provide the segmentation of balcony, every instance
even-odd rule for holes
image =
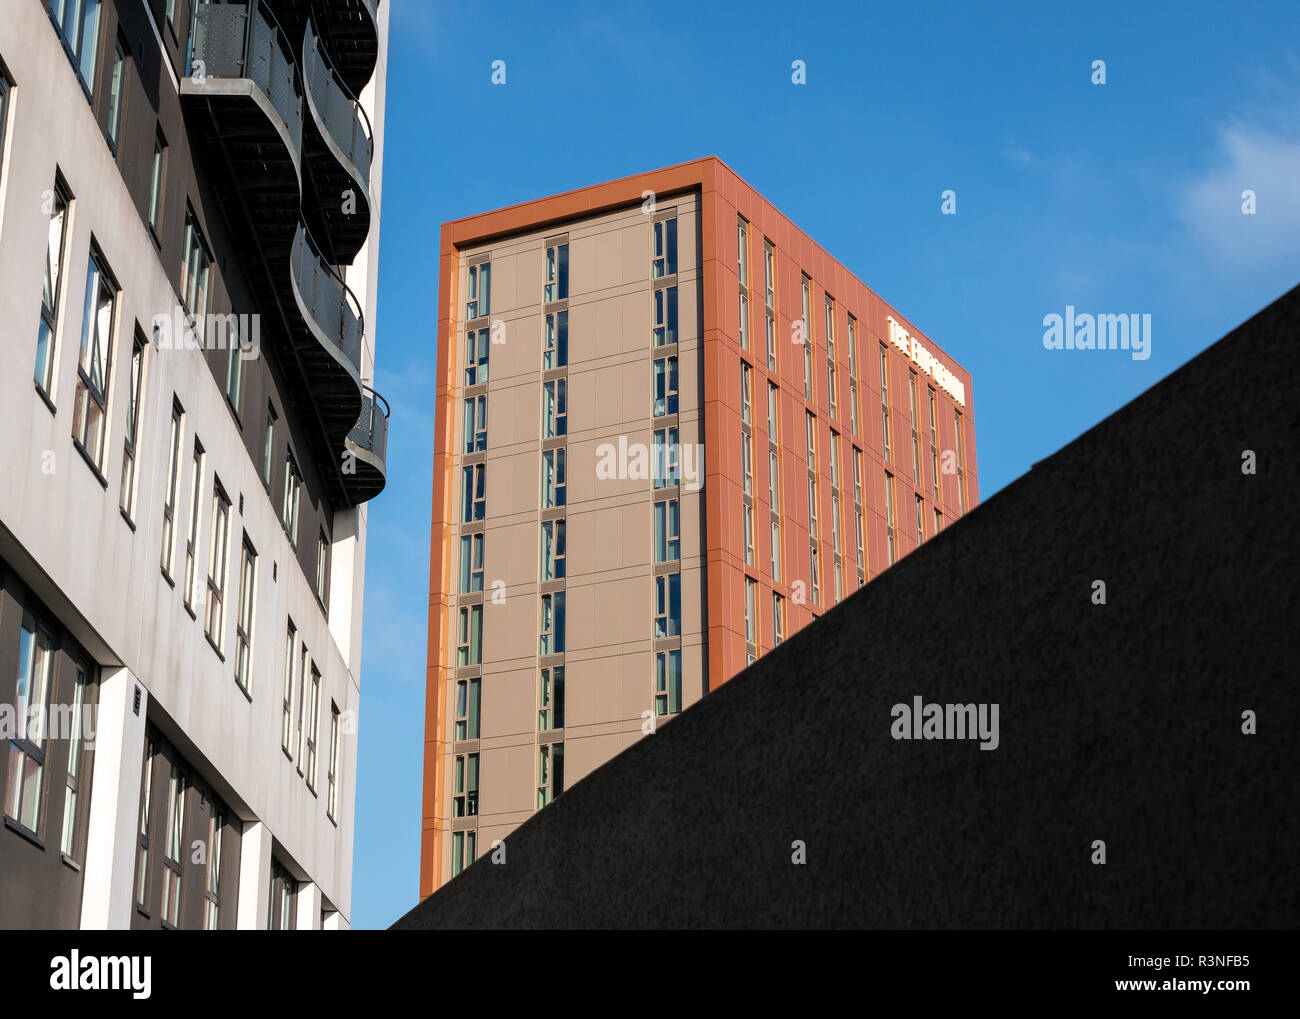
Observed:
[[[377,63],[379,43],[378,24],[378,11],[380,0],[317,0],[313,7],[320,36],[338,74],[349,93],[358,96],[373,76]]]
[[[180,94],[197,137],[207,144],[217,178],[231,182],[266,257],[287,257],[301,209],[303,91],[292,45],[265,0],[246,3],[204,4],[196,12],[190,70],[192,74],[182,80]]]
[[[319,239],[327,248],[332,261],[337,264],[351,263],[369,235],[371,218],[370,169],[373,151],[372,130],[366,113],[335,68],[318,34],[314,17],[308,17],[303,38],[303,82],[308,111],[304,156],[308,184],[305,203]]]
[[[345,442],[345,451],[353,455],[352,474],[345,468],[345,483],[352,501],[358,503],[370,500],[381,492],[386,482],[386,454],[389,408],[384,398],[367,386],[363,386],[362,412]]]
[[[340,460],[345,438],[350,434],[363,407],[360,378],[364,321],[361,306],[334,266],[322,256],[305,224],[300,223],[294,241],[289,274],[293,300],[302,328],[292,331],[296,358],[302,369],[309,399],[322,423],[329,444],[319,450],[319,455],[337,464]]]

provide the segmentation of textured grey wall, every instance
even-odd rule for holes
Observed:
[[[1299,287],[1142,396],[1054,455],[682,716],[601,768],[508,838],[504,866],[485,858],[396,923],[398,930],[479,927],[953,927],[1294,927],[1300,919],[1297,789],[1300,738],[1296,524],[1300,482]],[[928,702],[998,703],[1000,746],[985,752],[973,741],[895,741],[890,708],[919,694]],[[1242,734],[1242,711],[1256,711],[1258,734]],[[1106,605],[1091,601],[1096,578],[1107,583]],[[1093,864],[1093,840],[1105,840],[1107,863]],[[1242,474],[1246,449],[1257,454],[1257,475]],[[806,843],[806,864],[792,864],[793,841]]]

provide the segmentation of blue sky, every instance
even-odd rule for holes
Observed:
[[[984,499],[1164,376],[1300,280],[1300,10],[1293,0],[1254,4],[1093,2],[1066,13],[1013,3],[992,14],[981,4],[444,3],[431,0],[386,0],[392,5],[377,344],[377,387],[392,404],[388,488],[370,508],[352,925],[385,927],[417,901],[439,229],[446,220],[714,153],[972,372],[980,491]],[[1140,362],[1119,351],[1045,351],[1043,318],[1068,306],[1095,313],[1150,313],[1153,355]],[[957,215],[940,214],[943,190],[956,191]],[[506,85],[490,84],[494,60],[506,61]],[[1256,191],[1256,215],[1241,214],[1244,189]],[[1106,61],[1106,84],[1091,84],[1093,60]],[[806,62],[807,84],[790,82],[794,60]]]

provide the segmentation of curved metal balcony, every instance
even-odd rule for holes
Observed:
[[[327,51],[348,91],[358,96],[373,75],[377,64],[379,46],[378,13],[380,0],[312,0],[312,8]]]
[[[354,502],[358,503],[370,500],[382,491],[386,482],[386,449],[390,409],[384,398],[368,386],[363,385],[362,412],[345,442],[345,450],[353,455],[352,474],[345,468],[345,484]]]
[[[335,263],[351,263],[369,235],[371,220],[370,169],[373,152],[372,128],[364,110],[335,69],[318,35],[314,17],[308,18],[303,39],[303,74],[306,102],[311,115],[307,120],[304,156],[310,185],[306,193],[314,224],[318,222],[322,239]]]
[[[200,142],[208,144],[218,178],[232,183],[264,250],[282,257],[287,255],[301,206],[304,97],[293,47],[265,0],[252,0],[246,3],[208,3],[196,9],[189,76],[182,80],[180,92]]]
[[[361,409],[360,367],[364,318],[361,306],[336,269],[321,254],[305,225],[300,222],[294,241],[290,267],[294,301],[306,327],[306,335],[298,337],[297,352],[310,380],[310,396],[334,441],[331,457],[337,460],[344,439],[350,432]]]

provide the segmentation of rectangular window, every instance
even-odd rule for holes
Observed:
[[[161,567],[164,574],[170,578],[173,569],[174,521],[178,492],[179,476],[181,468],[180,460],[184,413],[179,403],[174,402],[171,417],[169,444],[169,456],[163,510],[163,527],[161,561]]]
[[[484,262],[469,266],[466,312],[466,319],[471,320],[488,316],[490,312],[490,263]]]
[[[463,445],[462,452],[467,454],[486,450],[487,446],[486,395],[466,397],[464,401],[463,430]]]
[[[107,408],[108,381],[110,377],[112,346],[118,288],[104,267],[99,253],[92,247],[89,258],[73,421],[73,436],[97,468],[101,467]]]
[[[192,211],[188,211],[184,238],[185,248],[181,274],[182,294],[186,308],[202,327],[208,303],[212,257],[199,229],[197,222]]]
[[[934,513],[934,533],[938,534],[943,525],[943,519],[941,510],[939,508],[935,508]]]
[[[544,290],[544,302],[550,302],[568,299],[568,265],[569,247],[567,242],[548,246],[546,253],[546,272]]]
[[[767,366],[770,372],[776,372],[777,364],[775,290],[774,248],[770,241],[764,241],[764,287]]]
[[[134,337],[129,384],[130,389],[124,440],[122,474],[120,488],[120,508],[128,519],[133,519],[135,511],[136,483],[136,450],[139,428],[139,417],[142,404],[144,377],[144,363],[147,340],[137,331]]]
[[[156,747],[152,739],[147,744],[142,775],[137,850],[135,899],[137,906],[143,909],[148,909],[149,864],[152,784]]]
[[[678,360],[676,356],[665,357],[652,360],[653,388],[653,416],[659,417],[678,413]]]
[[[183,834],[185,778],[176,764],[172,764],[170,774],[163,869],[162,920],[171,927],[179,927],[181,891],[181,864],[185,847]]]
[[[777,385],[769,383],[767,397],[767,431],[769,444],[779,445],[778,413],[779,389]]]
[[[454,769],[453,817],[470,817],[478,815],[479,757],[477,753],[456,755]]]
[[[781,579],[781,549],[782,545],[781,526],[779,520],[774,516],[770,523],[770,559],[772,579],[778,583]]]
[[[296,695],[296,726],[293,746],[292,759],[296,759],[299,774],[302,774],[303,754],[303,734],[305,718],[304,708],[305,696],[312,664],[312,658],[304,642],[300,647],[301,652]]]
[[[810,400],[814,399],[813,390],[813,335],[811,313],[811,280],[805,274],[802,278],[802,331],[801,335],[803,350],[803,381],[805,398]]]
[[[481,679],[476,677],[457,681],[456,688],[456,715],[454,721],[455,740],[474,740],[480,737]]]
[[[680,485],[680,449],[677,426],[653,430],[653,459],[652,470],[654,478],[653,488],[674,487]]]
[[[757,645],[758,641],[756,608],[757,588],[757,581],[746,576],[745,581],[745,633],[747,643]]]
[[[71,721],[72,730],[68,735],[69,744],[61,841],[61,853],[76,862],[79,855],[80,842],[78,832],[80,779],[81,775],[83,743],[82,736],[86,689],[88,684],[87,670],[78,663],[74,685]]]
[[[681,651],[675,649],[655,653],[655,708],[657,716],[680,713],[682,701]]]
[[[490,336],[489,329],[467,330],[466,341],[465,385],[469,386],[488,383],[489,375],[489,362]]]
[[[43,393],[49,396],[52,388],[52,375],[60,304],[66,228],[71,197],[60,177],[56,176],[52,199],[52,207],[48,224],[41,312],[33,377]]]
[[[739,297],[739,341],[742,350],[749,350],[749,300],[747,266],[747,225],[743,219],[738,219],[737,246]]]
[[[125,62],[124,43],[119,39],[116,45],[110,90],[108,114],[107,137],[115,153],[118,145],[123,95]]]
[[[542,451],[542,472],[543,508],[554,508],[566,505],[566,449],[562,447]]]
[[[853,472],[854,488],[856,563],[857,567],[857,586],[862,586],[866,579],[865,536],[862,489],[862,452],[854,448],[853,453]]]
[[[295,926],[295,902],[297,890],[297,883],[273,856],[270,869],[271,879],[269,901],[268,929],[277,930],[292,930]]]
[[[932,495],[937,502],[940,497],[940,475],[937,430],[937,402],[935,389],[927,387],[929,402],[929,447],[932,477]]]
[[[540,693],[538,723],[538,731],[550,731],[563,728],[565,723],[565,670],[563,666],[543,667],[540,671]]]
[[[327,781],[327,815],[331,821],[337,821],[339,768],[340,764],[340,715],[338,707],[331,702],[331,713],[329,759]]]
[[[296,629],[290,620],[287,629],[282,708],[282,748],[286,754],[291,754],[292,718],[292,710],[294,694],[294,670],[296,659]]]
[[[568,327],[568,310],[546,314],[545,346],[543,353],[543,369],[548,370],[567,367]]]
[[[840,463],[839,458],[840,436],[832,429],[830,435],[829,457],[831,476],[831,512],[834,590],[836,603],[843,598],[842,566],[841,489]]]
[[[676,286],[654,290],[652,334],[653,346],[660,346],[678,343],[678,295]]]
[[[766,308],[775,310],[775,270],[774,266],[775,254],[773,243],[765,239],[764,244],[764,270],[765,304]]]
[[[44,793],[44,767],[46,754],[45,721],[47,717],[53,658],[53,643],[51,634],[30,611],[23,611],[19,634],[18,670],[14,708],[14,734],[9,741],[7,792],[4,809],[8,816],[31,833],[39,836],[43,827],[42,804]]]
[[[752,424],[752,367],[742,359],[741,364],[741,416],[743,424]]]
[[[208,828],[206,876],[204,902],[204,930],[219,930],[221,863],[221,854],[224,819],[222,811],[213,805]]]
[[[323,531],[318,534],[318,543],[316,567],[316,592],[318,599],[323,606],[327,606],[328,602],[327,596],[330,571],[330,542]]]
[[[909,369],[909,405],[911,436],[912,463],[913,483],[919,486],[920,480],[919,426],[918,421],[917,376],[915,370]]]
[[[654,502],[654,527],[655,563],[674,562],[680,560],[680,522],[679,503],[677,498]]]
[[[219,652],[222,651],[224,626],[224,603],[230,502],[219,481],[214,481],[210,555],[207,583],[207,601],[205,615],[205,632]]]
[[[542,744],[539,748],[539,762],[537,807],[541,809],[551,802],[563,792],[563,743]]]
[[[93,94],[96,77],[97,50],[101,0],[49,0],[51,16],[60,32],[65,50],[71,60],[87,96]]]
[[[856,437],[859,433],[859,390],[857,360],[857,321],[851,314],[848,318],[848,363],[850,390],[850,405],[849,409],[851,434]]]
[[[886,516],[888,556],[888,562],[891,566],[895,563],[897,555],[896,548],[896,528],[894,494],[894,476],[886,470],[885,478]]]
[[[151,167],[150,191],[147,215],[148,225],[156,238],[158,233],[163,195],[165,172],[165,159],[167,147],[161,135],[156,135]],[[182,275],[184,279],[189,260],[190,252],[188,245],[190,238],[187,231],[186,260],[182,268]]]
[[[462,832],[453,832],[452,837],[452,876],[458,876],[463,870],[471,865],[476,858],[476,845],[477,833],[473,829]]]
[[[462,524],[483,520],[485,515],[485,481],[486,465],[481,464],[465,465],[462,469]]]
[[[806,460],[809,472],[815,476],[817,470],[816,453],[816,416],[810,411],[805,413]]]
[[[834,300],[827,294],[825,301],[825,324],[826,346],[828,389],[828,403],[829,415],[832,419],[837,417],[837,371],[834,330]]]
[[[748,223],[742,218],[738,218],[737,227],[737,248],[738,270],[738,280],[741,286],[748,286],[747,259],[747,249]]]
[[[461,535],[459,545],[459,585],[458,592],[462,594],[482,591],[484,586],[484,546],[485,538],[482,533]]]
[[[565,647],[565,591],[560,591],[541,595],[541,617],[539,631],[539,654],[544,655],[564,653]]]
[[[227,357],[225,394],[230,405],[238,418],[241,414],[241,407],[243,365],[244,359],[236,328],[232,325],[230,333],[227,339]]]
[[[293,455],[289,453],[286,458],[285,482],[282,501],[282,519],[292,545],[297,549],[302,483],[302,478]]]
[[[565,520],[543,520],[541,527],[541,557],[540,580],[545,581],[564,579],[566,558],[565,539]]]
[[[755,559],[755,537],[754,510],[749,501],[745,501],[742,506],[744,549],[744,562],[746,566],[753,566]]]
[[[673,218],[655,222],[653,226],[653,246],[652,275],[656,278],[675,275],[677,271],[677,220]]]
[[[308,789],[315,792],[317,780],[317,752],[321,675],[314,661],[310,671],[310,685],[307,692],[306,749],[305,779]]]
[[[565,435],[567,431],[567,379],[558,378],[543,383],[543,438],[551,438]]]
[[[252,665],[251,644],[253,629],[257,555],[245,533],[241,548],[240,584],[237,623],[237,640],[235,670],[235,680],[245,692],[251,694],[252,677]]]
[[[191,470],[189,527],[187,537],[185,567],[182,597],[186,608],[192,608],[195,594],[197,553],[201,512],[201,499],[204,462],[204,451],[200,442],[196,439],[192,457]]]
[[[265,426],[261,469],[263,480],[269,491],[272,478],[272,469],[275,427],[277,420],[277,416],[273,404],[268,404]]]
[[[915,520],[916,542],[918,546],[925,541],[923,499],[918,494],[915,498]]]
[[[747,428],[742,428],[741,432],[742,444],[742,493],[746,496],[752,496],[753,486],[752,480],[753,474],[752,436]]]
[[[457,667],[481,665],[482,633],[482,606],[478,605],[460,606],[459,613],[457,656]]]
[[[779,646],[784,641],[785,627],[785,611],[784,598],[779,594],[773,591],[772,601],[773,647]]]
[[[962,426],[962,416],[960,411],[954,411],[955,447],[957,458],[957,473],[959,504],[959,511],[964,514],[966,510],[966,492],[964,462],[964,438]]]
[[[881,381],[880,385],[882,432],[883,454],[885,463],[891,462],[890,421],[889,394],[889,368],[887,347],[882,343],[879,349],[880,375]]]
[[[680,574],[674,573],[655,576],[656,594],[655,624],[654,635],[656,639],[661,638],[680,636],[681,630],[681,617]]]

